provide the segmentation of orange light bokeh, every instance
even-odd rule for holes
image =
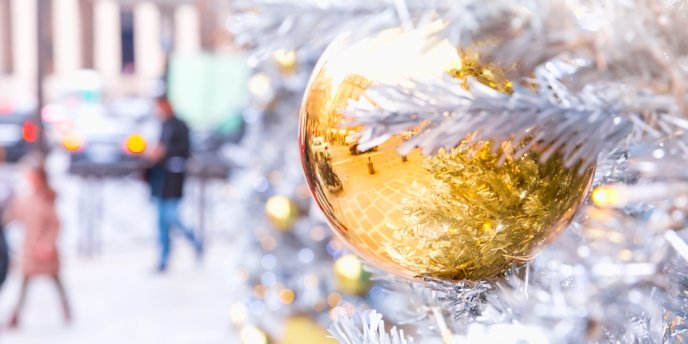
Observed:
[[[146,150],[147,144],[146,140],[141,135],[135,134],[128,137],[126,141],[126,148],[129,153],[136,154],[141,154]]]
[[[64,135],[62,142],[63,146],[66,150],[71,152],[78,151],[82,149],[84,145],[84,143],[83,139],[79,136],[74,134]]]

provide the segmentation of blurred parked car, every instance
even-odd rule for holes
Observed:
[[[358,143],[354,143],[349,146],[349,150],[350,154],[355,155],[360,155],[366,153],[377,151],[377,146],[373,147],[363,151],[358,149]]]
[[[42,118],[45,126],[46,140],[52,145],[61,145],[66,137],[74,134],[77,121],[92,115],[95,111],[100,111],[103,106],[102,99],[103,86],[104,82],[102,77],[97,71],[85,69],[86,70],[78,70],[68,74],[57,80],[58,93],[53,102],[46,104],[41,111]]]
[[[144,134],[144,123],[139,119],[128,118],[126,119],[108,114],[104,107],[98,104],[91,104],[86,108],[80,109],[71,131],[62,137],[62,146],[70,153],[70,172],[77,174],[104,175],[123,175],[135,172],[141,169],[144,162],[142,156],[148,146],[149,139]]]
[[[316,136],[318,137],[314,137],[311,144],[311,148],[314,152],[318,153],[320,152],[325,153],[329,153],[329,145],[322,136]]]
[[[349,148],[349,152],[353,155],[358,155],[369,152],[377,151],[377,146],[367,149],[369,150],[362,151],[358,149],[359,141],[355,131],[350,131],[346,137],[345,142],[345,143]]]
[[[31,119],[31,114],[28,112],[20,111],[9,103],[2,102],[0,105],[0,148],[4,153],[5,160],[11,162],[17,162],[28,152],[30,144],[38,140],[39,131],[37,126]]]

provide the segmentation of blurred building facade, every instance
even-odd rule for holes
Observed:
[[[44,88],[47,99],[57,97],[66,83],[73,82],[70,78],[77,70],[90,69],[97,70],[103,78],[105,96],[146,96],[154,92],[165,70],[165,63],[167,54],[190,54],[213,49],[216,42],[214,28],[207,27],[213,20],[199,20],[202,14],[213,11],[214,0],[0,0],[0,91],[3,96],[16,98],[35,97],[38,68],[38,48],[37,21],[39,11],[46,11],[47,37],[42,47],[46,75]],[[216,12],[209,17],[217,17]]]

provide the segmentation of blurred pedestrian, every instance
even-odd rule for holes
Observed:
[[[63,283],[60,278],[60,268],[59,255],[56,244],[60,227],[59,221],[55,209],[56,193],[49,184],[48,177],[41,159],[31,155],[22,162],[24,180],[26,184],[24,190],[20,190],[12,199],[4,216],[5,223],[13,222],[23,226],[24,238],[21,263],[22,281],[19,298],[9,323],[10,328],[18,326],[21,314],[26,300],[29,283],[36,277],[41,275],[50,277],[57,288],[61,303],[64,317],[67,322],[71,321],[71,311]]]
[[[155,99],[159,115],[162,121],[160,138],[158,143],[153,149],[148,156],[153,165],[147,172],[147,179],[151,188],[151,192],[158,209],[158,227],[160,251],[160,258],[157,270],[162,273],[167,270],[171,248],[170,233],[172,229],[177,229],[192,243],[198,257],[202,255],[203,245],[191,229],[182,222],[179,212],[179,205],[183,196],[183,190],[186,172],[187,160],[190,156],[190,142],[189,129],[185,122],[180,119],[175,115],[172,105],[166,96],[161,96]]]
[[[6,240],[4,224],[0,224],[0,291],[5,281],[8,273],[10,259],[9,254],[9,248]]]
[[[6,240],[4,223],[0,222],[0,291],[6,279],[9,266],[9,248]],[[0,181],[0,214],[2,214],[6,209],[12,193],[12,184],[7,178],[2,178]],[[5,157],[4,150],[0,150],[0,161],[4,161]]]
[[[0,224],[0,291],[6,279],[9,267],[9,250],[6,239],[5,232],[4,224]]]

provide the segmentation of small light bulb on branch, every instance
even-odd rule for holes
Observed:
[[[595,188],[592,194],[592,199],[594,203],[598,206],[603,207],[611,207],[616,206],[619,202],[619,190],[613,186],[603,186]]]
[[[688,185],[681,183],[647,183],[649,184],[626,185],[619,184],[596,187],[592,194],[592,199],[595,204],[600,207],[623,207],[634,202],[655,202],[670,199],[675,199],[683,195],[688,194]]]

